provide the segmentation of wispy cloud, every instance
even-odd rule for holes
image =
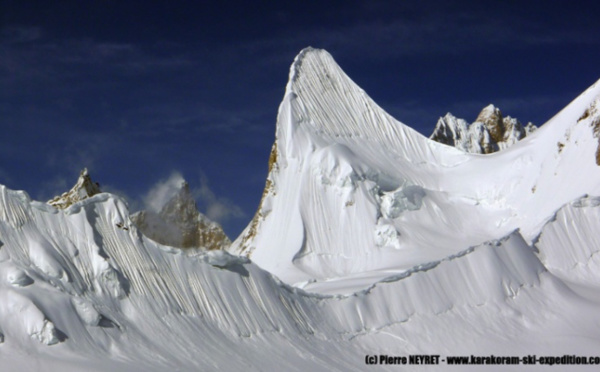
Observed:
[[[245,214],[240,207],[236,205],[227,198],[219,197],[211,190],[208,183],[208,179],[202,175],[200,188],[193,191],[200,201],[200,203],[204,208],[206,216],[210,219],[219,222],[221,224],[233,218],[241,218],[245,216]]]
[[[40,27],[24,26],[7,26],[0,30],[1,42],[9,44],[17,44],[31,42],[38,40],[42,37],[42,30]]]
[[[159,212],[164,205],[180,190],[183,183],[185,181],[182,175],[179,171],[173,171],[167,179],[162,179],[152,186],[148,192],[143,198],[144,206],[149,210],[153,212]]]
[[[161,103],[151,106],[143,106],[130,113],[132,115],[143,119],[143,126],[134,129],[129,133],[144,137],[160,135],[165,133],[182,135],[203,134],[208,132],[232,134],[239,131],[248,132],[260,131],[265,129],[264,120],[265,110],[261,108],[241,108],[234,111],[208,105],[202,102],[196,102],[184,104],[178,102],[174,103]],[[271,122],[274,118],[269,118]]]
[[[209,186],[208,178],[202,174],[200,182],[200,187],[194,187],[194,185],[190,185],[190,190],[192,194],[197,201],[199,210],[210,219],[219,223],[223,223],[233,218],[240,218],[246,216],[241,208],[228,199],[217,195]],[[178,171],[173,171],[168,178],[159,180],[156,184],[154,184],[143,198],[143,203],[146,209],[155,212],[159,212],[162,207],[181,189],[181,185],[185,181],[183,175]]]
[[[308,28],[292,34],[280,34],[231,46],[233,51],[246,50],[266,61],[270,60],[274,63],[283,63],[282,58],[289,58],[281,50],[296,49],[309,45],[327,49],[339,56],[359,58],[365,55],[369,60],[397,58],[408,56],[413,57],[443,55],[471,54],[477,59],[477,52],[494,49],[499,50],[514,51],[532,47],[557,46],[569,44],[586,45],[598,45],[600,41],[588,28],[581,28],[574,24],[569,25],[552,23],[543,17],[535,17],[528,9],[522,9],[518,12],[503,10],[500,5],[497,10],[492,7],[452,6],[450,2],[440,1],[436,5],[418,6],[414,9],[397,9],[402,6],[386,6],[378,11],[387,15],[342,25],[338,21],[316,27]]]
[[[70,179],[61,175],[56,175],[49,179],[40,181],[39,187],[34,196],[33,195],[34,199],[41,201],[46,201],[52,199],[52,198],[70,190],[77,180],[76,174],[74,178]]]
[[[0,83],[7,84],[13,83],[16,90],[22,82],[33,82],[51,84],[57,84],[54,89],[81,89],[91,81],[94,85],[110,83],[102,78],[107,76],[123,78],[155,74],[165,71],[172,71],[183,68],[196,66],[197,62],[186,56],[186,52],[176,45],[172,45],[166,50],[163,44],[143,46],[126,42],[109,42],[75,38],[63,39],[54,39],[44,38],[40,28],[14,28],[10,32],[5,29],[0,38],[0,72],[8,73],[0,79]]]

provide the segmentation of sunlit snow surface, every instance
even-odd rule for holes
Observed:
[[[600,199],[588,195],[600,195],[600,167],[595,163],[598,141],[593,132],[598,116],[590,107],[599,99],[600,87],[594,85],[543,127],[509,149],[487,156],[473,155],[430,141],[388,116],[342,73],[327,52],[307,49],[295,61],[278,118],[275,159],[257,217],[231,247],[240,257],[223,252],[182,251],[157,244],[144,236],[131,224],[126,204],[119,197],[102,193],[61,210],[29,199],[25,193],[0,187],[0,360],[1,371],[43,370],[152,371],[232,370],[341,371],[366,369],[365,354],[520,355],[597,355],[600,347]],[[398,366],[375,366],[379,369],[398,370]]]

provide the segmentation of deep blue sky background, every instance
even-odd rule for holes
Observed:
[[[197,194],[200,209],[211,210],[233,239],[249,221],[258,205],[266,177],[268,156],[274,137],[277,108],[282,99],[290,65],[296,54],[307,45],[327,49],[351,78],[393,116],[428,136],[439,117],[449,111],[472,122],[482,107],[493,102],[509,115],[541,125],[600,77],[600,5],[594,1],[308,1],[291,3],[283,1],[46,1],[0,0],[0,182],[11,188],[26,190],[33,198],[45,200],[70,188],[85,165],[104,189],[127,196],[133,210],[144,207],[144,198],[183,174]]]

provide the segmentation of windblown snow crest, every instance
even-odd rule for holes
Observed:
[[[43,363],[46,369],[116,371],[212,370],[341,371],[363,369],[365,354],[518,355],[595,355],[600,346],[598,301],[600,297],[599,256],[594,232],[600,228],[599,200],[600,190],[600,169],[595,162],[598,144],[593,125],[599,116],[589,108],[600,98],[600,86],[594,85],[538,130],[503,151],[484,156],[472,154],[431,141],[390,117],[348,78],[325,50],[305,49],[295,60],[280,110],[265,190],[256,216],[228,251],[197,249],[181,250],[147,238],[133,222],[124,200],[112,194],[98,193],[74,200],[63,208],[30,200],[27,194],[0,186],[0,362],[4,371],[29,370]],[[173,200],[173,211],[192,210],[184,194]]]

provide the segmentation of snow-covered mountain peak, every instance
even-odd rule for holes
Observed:
[[[583,111],[576,107],[589,104],[593,90],[585,93],[547,124],[551,129],[534,133],[532,140],[489,157],[475,156],[467,152],[485,154],[509,147],[530,133],[515,118],[505,117],[494,104],[484,108],[475,123],[470,125],[450,114],[443,117],[436,128],[452,144],[462,151],[431,141],[390,116],[347,76],[327,51],[309,48],[302,51],[292,65],[285,95],[279,109],[275,142],[270,159],[270,170],[258,211],[249,225],[231,246],[231,251],[246,256],[287,283],[312,291],[331,293],[347,293],[363,288],[387,276],[438,260],[492,239],[498,239],[518,229],[529,243],[556,209],[576,197],[600,192],[600,181],[592,177],[573,184],[574,168],[562,166],[573,157],[592,151],[586,143],[592,133],[573,134],[561,153],[557,154],[557,143],[567,123],[576,121]],[[594,161],[590,173],[598,172]]]
[[[424,181],[430,178],[423,172],[430,167],[452,167],[464,161],[464,155],[454,150],[437,147],[415,131],[392,118],[349,78],[326,51],[309,48],[302,51],[292,65],[284,99],[279,109],[275,142],[270,160],[271,166],[262,199],[254,219],[232,246],[232,251],[248,255],[267,270],[272,270],[288,283],[293,283],[361,272],[384,266],[389,253],[401,250],[406,239],[394,220],[411,210],[419,210],[426,193],[422,187]],[[346,231],[340,239],[333,239],[334,231]]]
[[[393,161],[393,155],[385,150],[389,148],[405,156],[416,157],[428,148],[427,141],[414,130],[397,121],[384,111],[359,87],[348,77],[327,51],[313,48],[305,48],[295,59],[291,67],[284,100],[280,106],[277,125],[276,141],[279,155],[278,160],[285,161],[291,158],[301,158],[319,148],[326,147],[332,143],[337,143],[350,149],[360,151],[361,144],[364,140],[381,141],[381,159],[370,156],[368,160],[375,162],[374,167],[389,166]],[[408,146],[398,146],[398,137],[414,137],[416,142],[409,141]]]
[[[195,200],[187,182],[183,181],[180,188],[165,204],[158,213],[150,210],[138,212],[132,215],[131,219],[141,232],[153,240],[162,244],[179,248],[201,248],[209,250],[219,250],[227,248],[231,243],[219,224],[211,220],[199,211]]]
[[[97,182],[93,182],[86,167],[80,173],[80,175],[75,185],[68,191],[48,201],[47,203],[59,209],[64,209],[77,202],[88,198],[97,194],[102,193]]]
[[[302,65],[305,60],[316,59],[323,57],[327,57],[328,53],[324,50],[308,46],[300,51],[294,59],[290,68],[288,82],[285,90],[290,90],[291,86],[296,80],[300,76],[300,72],[302,69]]]

